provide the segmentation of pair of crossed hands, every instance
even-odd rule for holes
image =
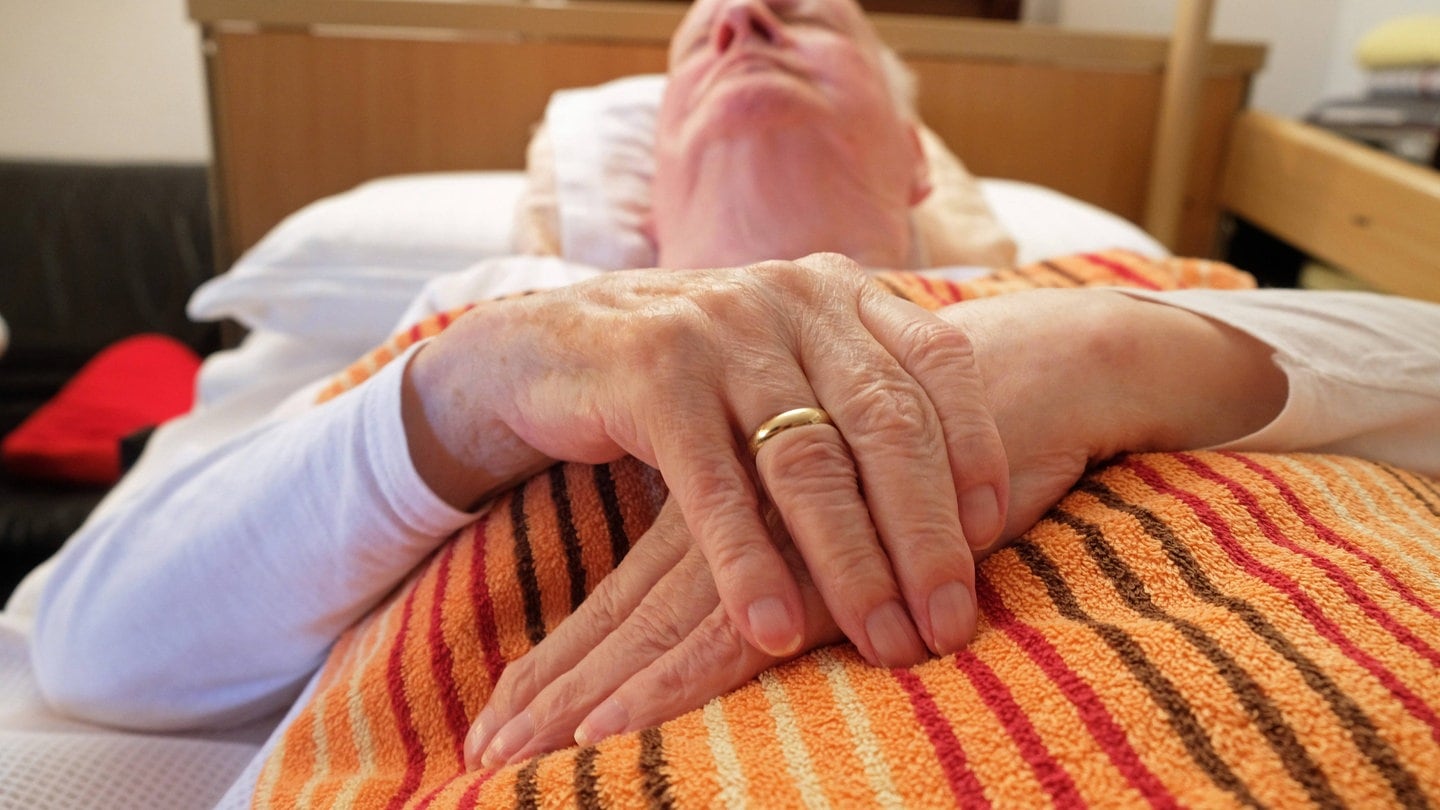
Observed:
[[[799,260],[708,271],[634,271],[474,310],[420,351],[406,371],[404,412],[408,442],[422,478],[455,506],[469,506],[557,460],[602,463],[630,454],[661,470],[671,494],[654,524],[576,612],[540,645],[508,667],[465,742],[467,764],[490,769],[577,742],[584,744],[674,718],[799,653],[847,638],[872,665],[904,666],[961,649],[976,631],[975,562],[1037,521],[1093,463],[1127,450],[1197,449],[1250,433],[1278,413],[1286,385],[1263,343],[1190,312],[1104,290],[1037,291],[957,304],[933,314],[888,294],[844,257],[822,254]],[[834,422],[779,432],[751,456],[745,440],[767,418],[796,407],[822,407]]]

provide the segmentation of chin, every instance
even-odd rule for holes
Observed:
[[[825,116],[825,111],[814,91],[791,76],[771,70],[724,78],[713,87],[700,108],[706,110],[704,127],[724,131],[755,132],[774,125],[796,126],[819,123]]]

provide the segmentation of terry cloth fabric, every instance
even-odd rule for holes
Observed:
[[[816,650],[662,726],[543,756],[494,773],[464,772],[464,734],[506,664],[540,642],[616,564],[653,519],[666,495],[658,473],[631,459],[600,466],[562,464],[501,496],[477,523],[462,530],[335,646],[309,702],[275,748],[256,787],[255,807],[522,807],[1109,806],[1423,806],[1440,801],[1440,561],[1440,481],[1340,456],[1203,453],[1128,455],[1089,474],[1025,536],[981,565],[976,582],[981,617],[976,639],[967,650],[907,669],[872,669],[847,644]],[[909,275],[883,275],[879,281],[928,304],[1018,289],[1121,281],[1164,288],[1191,281],[1241,287],[1245,277],[1221,265],[1108,254],[1063,260],[955,285]]]

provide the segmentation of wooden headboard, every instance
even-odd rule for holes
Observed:
[[[630,2],[513,3],[496,0],[189,0],[190,15],[202,25],[211,103],[219,256],[224,268],[284,216],[305,204],[377,176],[426,171],[522,167],[528,136],[553,90],[664,69],[667,39],[685,9],[671,4]],[[871,19],[921,77],[920,113],[976,174],[1038,182],[1141,223],[1145,214],[1157,120],[1169,48],[1166,38],[1076,32],[1012,23],[876,13]],[[1205,50],[1194,142],[1174,249],[1189,255],[1209,255],[1216,241],[1220,171],[1229,129],[1244,105],[1251,76],[1264,62],[1263,46],[1212,42]]]

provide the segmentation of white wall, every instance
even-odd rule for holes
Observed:
[[[209,155],[208,127],[197,28],[186,19],[183,0],[0,0],[0,156],[66,160],[206,161]]]
[[[1363,75],[1353,62],[1353,50],[1360,38],[1378,23],[1405,14],[1440,12],[1440,0],[1218,0],[1212,27],[1216,38],[1265,42],[1269,47],[1266,66],[1252,87],[1251,106],[1288,116],[1301,116],[1322,99],[1358,93],[1363,91]],[[1167,34],[1174,25],[1177,4],[1171,0],[1027,0],[1027,18],[1040,22],[1053,22],[1067,27],[1144,33]]]

